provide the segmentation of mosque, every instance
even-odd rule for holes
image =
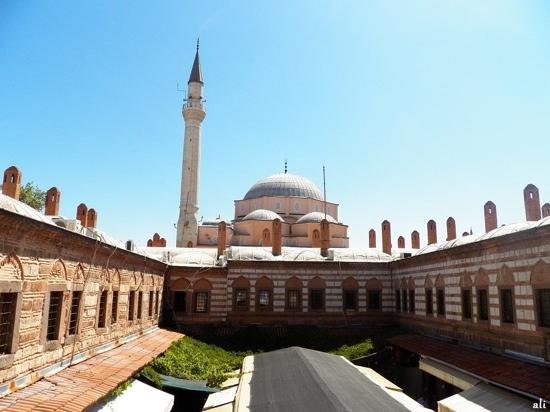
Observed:
[[[285,246],[320,248],[321,244],[320,222],[325,219],[328,224],[331,247],[348,247],[347,226],[338,221],[338,204],[326,201],[320,189],[307,178],[287,173],[285,162],[285,173],[277,174],[261,179],[252,186],[241,200],[236,200],[234,218],[227,226],[226,240],[227,245],[246,246],[272,246],[271,222],[275,219],[281,221],[282,243]],[[207,220],[198,224],[198,202],[200,165],[201,125],[207,114],[203,102],[203,90],[204,84],[201,70],[198,45],[189,79],[187,98],[182,110],[185,123],[180,210],[177,228],[177,247],[216,247],[218,240],[218,226],[222,219]],[[153,244],[154,238],[148,244]]]

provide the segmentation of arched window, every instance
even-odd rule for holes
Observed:
[[[255,282],[256,304],[256,311],[273,311],[273,282],[269,277],[263,276]]]
[[[233,297],[233,311],[249,311],[250,287],[250,282],[245,278],[241,276],[233,281],[232,285]]]
[[[513,325],[515,321],[514,286],[514,279],[512,271],[505,265],[500,270],[497,279],[497,284],[499,292],[499,297],[501,321],[502,325]]]
[[[286,280],[285,287],[285,310],[292,312],[298,312],[302,311],[302,289],[303,285],[300,279],[294,276]]]
[[[436,285],[436,300],[437,316],[444,317],[445,315],[445,282],[443,276],[439,275],[436,278],[435,287]]]
[[[208,313],[210,310],[210,296],[212,288],[211,283],[206,279],[203,278],[196,281],[193,286],[193,292],[194,290],[193,299],[193,305],[195,313]]]
[[[469,321],[472,319],[472,281],[470,276],[468,273],[464,273],[461,277],[460,281],[461,295],[462,319]]]
[[[485,322],[489,321],[488,296],[489,278],[485,271],[481,268],[476,276],[475,281],[477,300],[477,318],[478,322]]]
[[[190,281],[184,278],[180,278],[173,281],[170,285],[172,307],[174,312],[176,316],[185,314],[189,312],[188,304],[190,303],[189,295],[191,291],[191,286]]]
[[[23,274],[22,267],[18,258],[12,255],[4,256],[0,255],[0,306],[2,309],[2,321],[0,324],[0,358],[7,362],[3,367],[10,367],[13,363],[13,354],[17,351],[19,339],[19,329],[20,319],[15,316],[21,312],[22,296],[22,286]]]
[[[314,229],[312,233],[312,247],[319,247],[321,246],[320,237],[320,232],[318,229]]]
[[[269,228],[268,230],[267,228],[262,231],[262,245],[265,246],[270,246],[271,244],[271,238]]]
[[[382,310],[382,289],[383,289],[381,281],[375,278],[367,280],[366,286],[367,296],[367,310]]]
[[[535,266],[531,275],[531,284],[533,289],[533,293],[535,301],[535,316],[538,328],[550,328],[550,264],[547,263],[541,260]]]
[[[409,277],[408,283],[409,303],[409,312],[413,314],[415,313],[415,298],[416,290],[415,283],[414,279],[410,278]]]
[[[425,293],[425,310],[426,316],[433,316],[433,285],[430,277],[426,275],[425,285],[424,283]]]
[[[319,312],[325,310],[325,294],[326,286],[324,280],[317,275],[308,282],[308,289],[309,297],[308,301],[309,305],[309,311],[315,311]]]
[[[356,280],[352,277],[347,277],[342,283],[343,308],[345,312],[358,310],[358,292],[359,286]]]
[[[504,325],[513,325],[515,322],[514,287],[514,279],[512,271],[505,265],[500,270],[497,277],[497,284],[499,292],[499,297],[501,324]]]

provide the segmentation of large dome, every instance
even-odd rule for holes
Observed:
[[[257,182],[249,189],[244,198],[245,200],[258,198],[266,196],[298,197],[307,198],[312,198],[318,200],[323,200],[323,196],[321,190],[313,183],[309,180],[303,177],[287,173],[283,173],[270,176],[262,179]]]

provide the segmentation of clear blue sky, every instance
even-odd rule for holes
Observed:
[[[179,198],[183,125],[181,109],[183,95],[175,87],[186,85],[198,35],[201,39],[201,57],[208,113],[203,128],[200,205],[203,217],[233,216],[233,205],[257,179],[281,171],[287,157],[290,171],[322,184],[322,164],[326,164],[328,200],[340,203],[340,220],[350,226],[351,247],[367,246],[367,231],[374,226],[379,234],[382,219],[391,220],[394,240],[418,228],[425,243],[427,219],[434,218],[438,224],[439,238],[443,240],[445,218],[455,216],[458,230],[483,231],[482,205],[490,199],[496,202],[500,224],[524,220],[522,189],[528,182],[539,186],[542,202],[550,201],[550,2],[540,1],[285,1],[93,1],[0,1],[0,168],[14,164],[22,169],[24,181],[32,180],[44,189],[57,185],[62,191],[62,215],[73,217],[80,201],[98,210],[100,228],[121,239],[133,239],[142,245],[156,230],[174,244]]]

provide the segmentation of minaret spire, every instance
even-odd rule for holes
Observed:
[[[199,54],[199,38],[197,38],[196,52],[192,68],[188,82],[188,84],[194,82],[203,84],[202,74],[201,72]]]
[[[203,102],[203,85],[199,59],[199,43],[197,39],[197,48],[188,84],[187,98],[183,106],[182,111],[185,124],[182,171],[180,206],[180,210],[177,228],[176,247],[195,247],[198,239],[198,197],[199,187],[201,126],[206,114]]]

